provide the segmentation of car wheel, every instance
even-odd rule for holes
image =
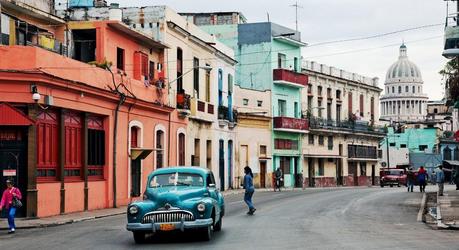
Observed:
[[[393,187],[392,183],[390,186],[391,187]]]
[[[379,185],[382,187],[380,188],[384,188],[384,185],[383,184]]]
[[[206,227],[201,229],[201,234],[204,241],[210,241],[212,237],[212,229],[211,225],[210,225]]]
[[[401,187],[401,185],[399,184],[396,186]]]
[[[146,239],[145,241],[145,233],[143,232],[133,232],[133,234],[134,240],[136,244],[140,244],[145,243]]]
[[[213,226],[213,230],[217,232],[220,231],[221,231],[222,227],[222,223],[223,217],[221,217],[219,221]]]

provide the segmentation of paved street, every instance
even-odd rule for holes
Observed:
[[[279,193],[265,192],[256,193],[254,200],[258,210],[255,216],[247,216],[245,207],[239,194],[227,198],[227,215],[224,219],[223,231],[215,234],[210,242],[195,241],[192,234],[159,235],[146,245],[135,245],[130,233],[125,230],[125,216],[117,216],[56,227],[41,229],[22,230],[13,236],[4,234],[0,236],[1,249],[173,249],[321,249],[459,249],[459,231],[450,231],[432,230],[416,220],[422,195],[418,193],[406,193],[404,188],[362,188],[356,189],[345,188],[341,189],[323,189],[283,192]]]

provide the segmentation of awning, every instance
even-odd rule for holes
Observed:
[[[459,161],[453,160],[444,160],[443,162],[447,164],[447,165],[454,166],[459,166]]]
[[[133,148],[132,147],[130,156],[132,160],[140,159],[142,160],[146,158],[151,152],[156,151],[163,150],[161,149],[157,149],[139,148]]]
[[[0,103],[0,125],[3,126],[29,126],[34,124],[35,122],[24,114],[24,113],[18,110],[9,104],[5,103]]]
[[[340,159],[344,157],[337,155],[316,155],[304,154],[304,158],[325,158]]]

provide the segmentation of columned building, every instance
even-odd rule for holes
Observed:
[[[389,121],[406,122],[414,122],[425,119],[427,110],[426,106],[428,98],[426,94],[423,93],[423,82],[420,70],[414,63],[408,60],[407,53],[407,48],[403,43],[400,47],[400,53],[399,58],[389,69],[386,75],[385,88],[385,93],[381,98],[381,119]]]

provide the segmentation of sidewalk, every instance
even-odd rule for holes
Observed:
[[[439,210],[440,216],[438,218],[443,225],[443,227],[454,229],[459,229],[459,190],[447,190],[444,194],[444,196],[437,196],[437,210]]]

